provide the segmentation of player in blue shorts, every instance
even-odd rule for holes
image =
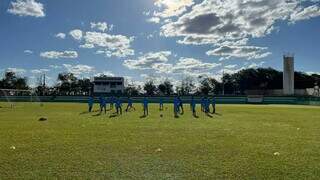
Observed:
[[[200,104],[201,102],[201,111],[204,112],[205,112],[205,97],[202,97],[201,100]]]
[[[210,111],[210,102],[209,98],[205,97],[204,102],[204,111],[207,115]]]
[[[92,96],[90,96],[88,100],[88,111],[91,112],[92,112],[92,110],[94,102],[94,97]]]
[[[159,110],[162,111],[163,111],[163,99],[164,98],[160,97],[159,102]]]
[[[174,116],[177,117],[178,117],[178,112],[180,111],[179,108],[179,99],[176,97],[175,97],[173,102],[174,106]]]
[[[112,95],[109,99],[110,107],[110,109],[113,109],[115,101],[115,99]]]
[[[183,103],[181,98],[179,96],[178,99],[178,110],[180,111],[178,111],[180,114],[184,114]]]
[[[213,109],[212,114],[215,114],[216,110],[216,99],[214,96],[211,101],[211,104]]]
[[[144,96],[143,103],[144,116],[148,116],[148,99],[145,97]]]
[[[195,102],[194,97],[192,97],[191,99],[190,106],[194,117],[195,115],[196,117],[196,100]]]
[[[122,114],[122,103],[120,98],[117,98],[115,101],[116,113],[119,114],[117,115]]]
[[[130,109],[134,109],[135,111],[135,108],[133,106],[133,101],[129,96],[128,99],[128,104],[126,110],[127,113]]]
[[[100,113],[102,113],[104,111],[106,115],[106,101],[104,97],[102,96],[100,96],[99,99],[100,109]]]

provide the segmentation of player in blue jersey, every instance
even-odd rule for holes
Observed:
[[[88,100],[88,111],[91,112],[92,112],[92,110],[94,103],[94,97],[92,96],[90,96]]]
[[[196,116],[196,102],[193,96],[191,99],[190,105],[191,109],[191,110],[193,114],[193,116]]]
[[[163,106],[164,108],[163,103],[163,99],[164,98],[160,97],[159,102],[159,110],[162,111],[163,111]]]
[[[184,114],[183,103],[181,98],[179,96],[178,99],[178,110],[180,111],[178,111],[180,114]]]
[[[126,110],[127,113],[129,110],[134,109],[135,111],[135,108],[133,106],[133,101],[129,96],[128,99],[128,104]]]
[[[143,103],[144,116],[148,116],[148,100],[145,96],[142,103]]]
[[[178,112],[180,111],[179,108],[179,100],[176,96],[173,101],[174,107],[174,116],[177,117],[178,117]]]
[[[210,111],[210,102],[209,98],[205,97],[204,102],[204,111],[207,115]]]
[[[115,101],[115,99],[112,95],[109,99],[110,107],[110,109],[113,109]]]
[[[120,98],[116,98],[118,99],[115,99],[115,101],[116,113],[119,114],[117,115],[122,114],[122,103]]]
[[[212,114],[214,114],[216,113],[216,99],[214,96],[211,101],[212,109],[213,107]]]
[[[106,115],[106,101],[104,97],[102,96],[100,96],[99,99],[100,109],[100,113],[102,113],[104,111]]]
[[[205,112],[205,97],[202,97],[201,100],[200,104],[201,102],[201,111],[204,112]]]

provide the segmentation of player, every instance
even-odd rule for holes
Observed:
[[[180,114],[184,114],[183,103],[180,97],[178,97],[178,109],[179,111],[177,112],[180,112]],[[181,110],[181,112],[180,111]]]
[[[127,113],[130,109],[134,109],[135,111],[135,108],[133,106],[133,102],[131,98],[129,96],[128,99],[128,104],[126,110]]]
[[[119,114],[122,115],[122,103],[120,98],[117,98],[115,101],[116,112],[119,116]]]
[[[144,96],[143,103],[144,116],[148,116],[148,99],[145,97]]]
[[[88,100],[88,105],[89,109],[88,107],[90,113],[91,111],[92,113],[92,110],[94,102],[94,97],[92,96],[90,96]]]
[[[191,110],[193,114],[193,116],[196,116],[196,103],[194,99],[194,97],[192,97],[191,100],[190,104]]]
[[[173,102],[174,106],[174,116],[177,117],[178,117],[178,112],[180,111],[179,108],[179,99],[176,97],[175,97]]]
[[[212,114],[214,114],[216,113],[216,99],[214,96],[211,101],[212,109],[213,107]]]
[[[205,97],[204,100],[204,111],[207,115],[210,111],[210,102],[209,98]]]
[[[205,97],[202,97],[201,100],[201,111],[204,112],[205,112]]]
[[[159,110],[162,111],[163,111],[163,99],[164,98],[160,97],[159,102]]]
[[[100,113],[102,113],[104,111],[106,115],[106,101],[104,97],[102,96],[99,97],[100,109]]]
[[[113,109],[115,101],[115,99],[112,95],[109,99],[110,107],[111,111]]]

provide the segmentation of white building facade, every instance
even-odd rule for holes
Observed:
[[[124,78],[122,77],[108,77],[105,76],[101,77],[94,77],[93,84],[93,93],[96,94],[122,94],[124,91]]]

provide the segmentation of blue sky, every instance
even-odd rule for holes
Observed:
[[[0,71],[13,70],[29,79],[30,83],[35,83],[40,74],[46,73],[50,83],[54,85],[58,72],[71,72],[80,77],[91,77],[102,73],[107,75],[124,76],[131,81],[140,82],[151,78],[158,82],[167,78],[173,81],[190,76],[195,78],[201,75],[212,76],[217,78],[221,77],[222,71],[233,73],[247,67],[272,67],[278,69],[282,69],[282,55],[287,52],[294,53],[296,61],[296,70],[310,72],[320,72],[320,53],[319,49],[320,37],[320,2],[316,0],[294,0],[290,1],[282,0],[186,0],[77,0],[1,0],[0,5]]]

